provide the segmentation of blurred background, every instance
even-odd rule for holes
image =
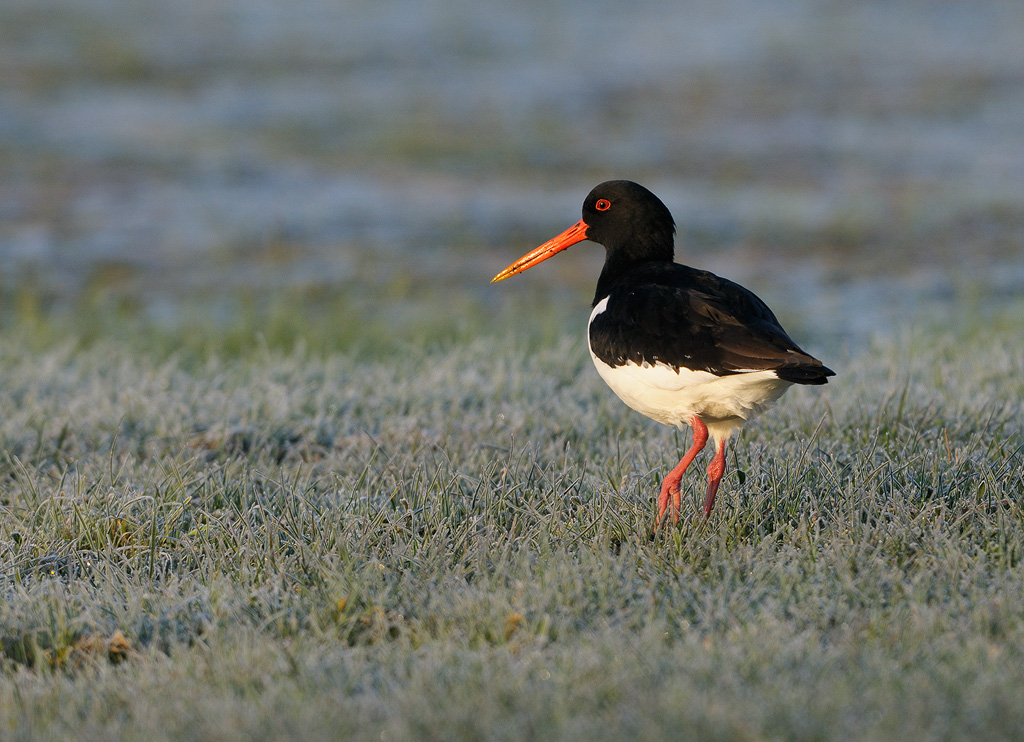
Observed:
[[[600,180],[626,177],[646,184],[667,203],[678,223],[677,259],[736,279],[764,297],[803,345],[849,346],[890,328],[967,316],[978,322],[1020,310],[1024,278],[1024,8],[1019,0],[867,2],[796,0],[523,0],[2,0],[0,8],[0,303],[7,324],[26,314],[62,317],[105,310],[171,327],[200,317],[216,323],[299,308],[290,332],[345,323],[410,334],[433,312],[441,323],[479,323],[529,310],[581,333],[604,251],[585,244],[512,281],[490,287],[489,278],[523,253],[576,221],[584,195]]]

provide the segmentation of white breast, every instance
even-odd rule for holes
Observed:
[[[620,366],[612,367],[600,360],[590,348],[590,354],[598,372],[611,389],[631,408],[663,424],[681,427],[688,424],[693,415],[698,415],[715,438],[726,438],[744,422],[764,412],[784,393],[792,383],[779,379],[775,371],[749,371],[721,376],[705,371],[695,371],[684,368],[676,369],[662,363],[653,364],[629,362]],[[605,310],[609,299],[605,298],[594,307],[590,320]]]

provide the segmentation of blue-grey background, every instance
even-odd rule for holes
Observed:
[[[575,220],[589,187],[606,178],[629,177],[653,188],[673,211],[679,227],[678,259],[734,278],[756,290],[786,318],[842,341],[965,307],[982,316],[1024,295],[1024,4],[1014,0],[867,2],[795,0],[606,1],[536,0],[5,0],[0,3],[0,290],[9,296],[29,285],[53,307],[73,308],[82,301],[128,301],[144,315],[172,324],[186,306],[207,306],[211,317],[230,316],[240,297],[271,297],[283,291],[353,292],[368,312],[417,298],[419,309],[456,295],[471,296],[483,312],[513,291],[546,292],[585,317],[602,250],[582,246],[508,284],[488,286],[492,274]]]

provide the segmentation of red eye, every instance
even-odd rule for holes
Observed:
[[[598,199],[595,205],[596,210],[600,211],[604,211],[608,210],[611,206],[611,202],[609,200],[601,198],[603,199]]]

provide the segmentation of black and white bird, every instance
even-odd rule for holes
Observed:
[[[583,204],[581,221],[524,256],[493,278],[492,283],[520,273],[584,239],[604,245],[607,255],[597,285],[588,326],[589,353],[601,377],[629,407],[665,425],[693,428],[693,444],[661,484],[655,527],[662,523],[669,506],[675,521],[681,508],[680,482],[685,471],[710,437],[715,441],[715,454],[707,469],[708,480],[703,513],[709,517],[725,468],[725,442],[742,424],[766,411],[793,384],[822,385],[835,373],[792,341],[768,306],[751,291],[717,275],[673,262],[675,223],[667,207],[652,192],[632,181],[612,180],[594,187]]]

